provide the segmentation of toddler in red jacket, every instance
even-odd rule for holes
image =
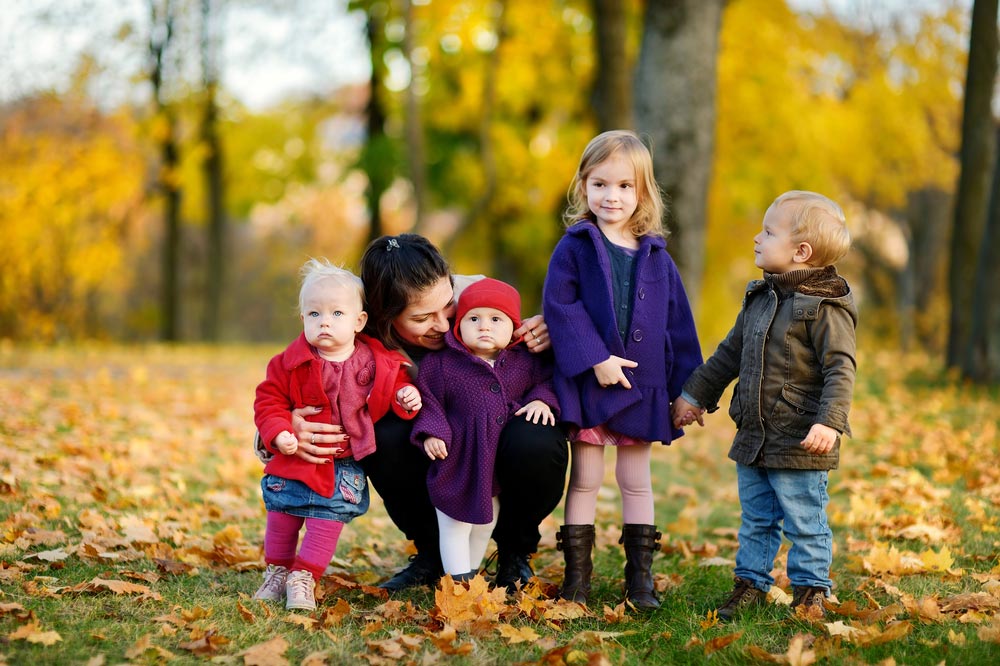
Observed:
[[[375,450],[374,423],[391,409],[404,419],[412,419],[421,406],[421,396],[406,372],[410,364],[405,357],[361,333],[368,317],[363,308],[363,284],[357,276],[324,260],[312,259],[303,266],[299,306],[304,333],[268,363],[266,378],[257,388],[254,406],[255,422],[264,445],[274,456],[266,466],[261,484],[267,516],[264,581],[253,598],[277,601],[284,599],[288,610],[313,610],[316,606],[314,588],[335,551],[344,524],[368,510],[369,492],[366,476],[357,461]],[[299,445],[291,424],[292,410],[307,406],[320,406],[322,410],[310,419],[341,425],[349,438],[336,454],[316,464],[296,455]],[[305,533],[296,555],[299,532],[305,525]]]

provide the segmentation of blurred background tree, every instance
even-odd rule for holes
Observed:
[[[0,226],[8,247],[0,280],[0,336],[17,340],[56,340],[98,337],[129,340],[283,340],[295,331],[296,268],[309,256],[326,256],[353,268],[368,239],[415,229],[442,246],[457,272],[486,273],[515,282],[525,295],[525,311],[537,311],[548,256],[561,234],[566,190],[583,147],[600,130],[624,126],[638,130],[653,147],[659,181],[671,198],[671,249],[684,272],[706,349],[726,333],[747,281],[755,276],[751,247],[764,210],[778,193],[793,188],[820,190],[843,203],[856,245],[841,268],[857,289],[863,312],[862,334],[877,343],[922,348],[945,356],[953,308],[972,316],[971,306],[946,286],[957,259],[946,249],[962,242],[989,258],[998,245],[983,203],[972,226],[955,227],[969,46],[974,14],[969,0],[906,3],[774,1],[512,0],[257,0],[237,3],[220,0],[94,0],[76,5],[44,0],[17,8],[0,37],[0,91]],[[990,21],[976,0],[976,22],[996,38],[995,0]],[[977,359],[996,359],[995,341],[980,335]],[[964,285],[989,287],[988,271],[979,270]],[[37,52],[39,30],[61,47]],[[990,110],[980,122],[994,142],[996,122]],[[990,153],[984,191],[996,190]],[[55,63],[74,73],[55,76]]]

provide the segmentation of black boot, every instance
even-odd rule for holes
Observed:
[[[513,553],[508,550],[498,550],[497,559],[497,570],[495,580],[495,586],[506,588],[509,593],[515,593],[519,582],[522,586],[526,585],[534,573],[530,566],[530,554]]]
[[[471,580],[478,574],[478,570],[474,570],[464,573],[452,575],[453,581],[457,584],[467,583]]]
[[[564,580],[559,592],[559,598],[568,600],[587,605],[593,568],[591,554],[595,539],[595,525],[563,525],[556,535],[557,542],[556,549],[563,551],[565,564]]]
[[[422,551],[418,551],[418,553],[410,557],[410,563],[388,580],[377,586],[390,592],[396,592],[407,588],[424,585],[434,587],[438,580],[443,574],[443,569],[436,551],[431,555],[427,555]]]
[[[624,544],[626,562],[624,570],[626,599],[639,610],[652,610],[660,607],[659,601],[655,595],[651,567],[654,554],[659,548],[659,540],[661,533],[657,531],[655,525],[625,524],[619,542]]]

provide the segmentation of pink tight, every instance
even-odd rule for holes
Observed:
[[[614,447],[616,454],[615,476],[621,493],[623,524],[654,524],[653,497],[652,493],[650,468],[651,444]],[[604,450],[608,447],[581,442],[572,442],[572,458],[570,479],[565,508],[565,524],[580,525],[594,524],[598,492],[604,477]]]
[[[306,518],[278,512],[268,512],[265,539],[265,562],[286,567],[292,570],[306,570],[311,572],[315,580],[319,580],[335,552],[338,540],[344,526],[343,522],[314,518]],[[304,523],[306,529],[298,555],[296,556],[296,547],[300,530]]]

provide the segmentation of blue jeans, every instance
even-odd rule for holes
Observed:
[[[737,464],[739,498],[742,506],[741,523],[738,534],[739,546],[736,557],[735,575],[751,582],[760,590],[767,591],[775,580],[770,574],[781,543],[781,531],[792,543],[787,560],[787,573],[794,587],[817,587],[829,590],[832,584],[829,577],[832,558],[832,533],[828,524],[826,511],[829,498],[827,490],[828,472],[824,470],[770,469]]]

